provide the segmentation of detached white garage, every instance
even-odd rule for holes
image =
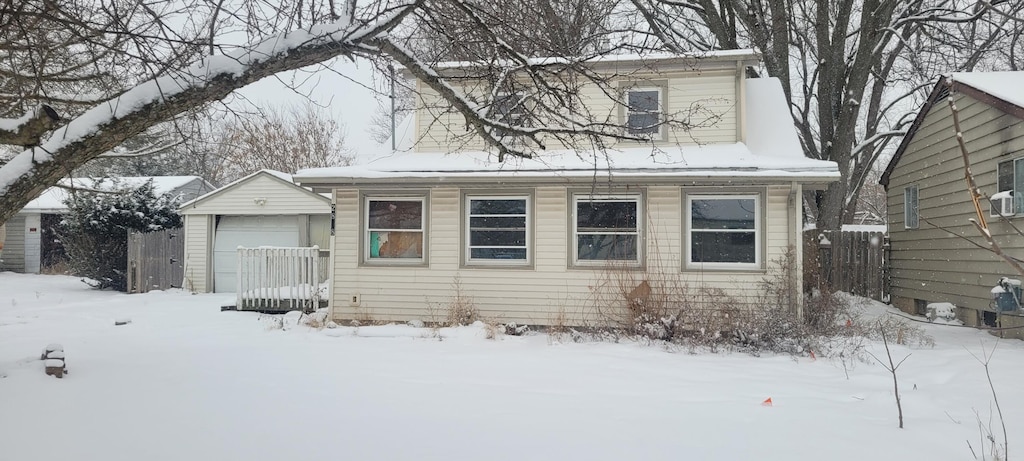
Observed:
[[[185,288],[198,292],[234,292],[236,288],[237,248],[266,246],[289,247],[304,247],[316,245],[325,250],[330,248],[330,199],[294,184],[290,175],[272,170],[263,170],[182,205],[180,212],[185,216]]]

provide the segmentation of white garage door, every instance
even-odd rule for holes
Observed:
[[[299,233],[298,218],[294,216],[222,216],[217,226],[214,243],[214,292],[236,292],[237,247],[275,246],[294,247],[299,246]]]

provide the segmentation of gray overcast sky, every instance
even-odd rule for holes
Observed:
[[[350,61],[335,60],[330,65],[334,72],[321,69],[314,72],[303,71],[279,74],[275,77],[265,79],[240,90],[238,94],[251,102],[262,106],[301,103],[306,94],[332,116],[344,124],[346,135],[345,142],[356,156],[356,162],[368,160],[366,153],[381,151],[381,146],[371,139],[367,131],[371,117],[376,111],[379,103],[376,97],[384,98],[371,89],[375,86],[373,66],[367,60]],[[298,92],[291,90],[291,86],[298,88]]]

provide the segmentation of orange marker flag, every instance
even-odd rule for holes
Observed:
[[[762,402],[762,406],[773,406],[772,398],[768,397],[770,398],[768,398]]]
[[[815,360],[816,360],[816,356],[813,351],[814,350],[809,350],[809,354],[812,361]]]

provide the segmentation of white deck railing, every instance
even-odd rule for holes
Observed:
[[[320,300],[321,266],[322,262],[319,248],[315,246],[303,248],[280,247],[238,248],[237,285],[237,310],[296,310],[311,311],[317,308]]]

